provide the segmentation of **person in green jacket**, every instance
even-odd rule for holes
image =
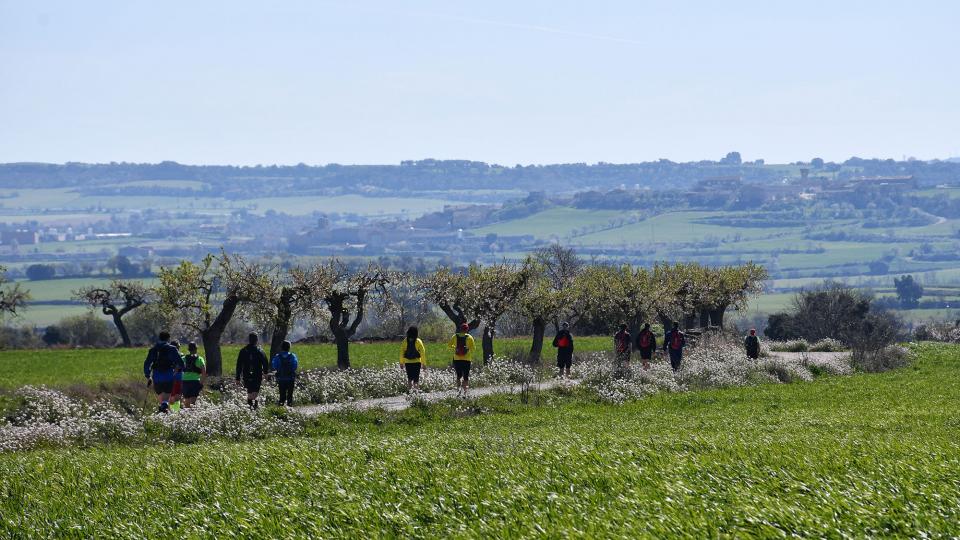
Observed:
[[[469,333],[469,325],[465,323],[460,325],[460,331],[455,334],[449,341],[448,346],[454,353],[453,363],[457,379],[458,392],[466,396],[469,385],[469,378],[475,344],[474,338]]]
[[[419,386],[421,371],[426,372],[426,354],[424,345],[422,341],[418,336],[418,328],[415,326],[411,326],[406,333],[406,339],[401,343],[401,347],[399,361],[401,369],[405,371],[410,391],[417,391]]]
[[[189,408],[193,406],[197,399],[202,389],[206,379],[207,372],[204,358],[198,354],[197,344],[194,342],[188,342],[188,353],[184,358],[184,365],[182,378],[183,392],[183,399],[182,404],[183,408]]]

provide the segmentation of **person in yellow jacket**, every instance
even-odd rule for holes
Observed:
[[[408,382],[408,386],[411,391],[415,391],[419,389],[421,370],[426,372],[426,354],[424,344],[418,337],[418,328],[415,326],[411,326],[406,333],[406,338],[401,344],[400,356],[399,359],[401,370],[405,370]]]
[[[453,363],[457,379],[458,391],[465,396],[468,390],[470,369],[471,367],[475,345],[474,339],[469,333],[469,325],[465,323],[460,325],[460,331],[453,336],[450,340],[448,346],[454,353]]]

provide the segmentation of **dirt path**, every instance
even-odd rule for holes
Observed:
[[[408,394],[396,396],[365,399],[347,402],[301,406],[297,407],[297,411],[309,416],[324,414],[350,409],[361,410],[380,408],[390,411],[399,411],[410,407],[412,402],[412,396]],[[524,388],[520,385],[501,385],[487,387],[471,388],[467,396],[473,398],[497,394],[513,394],[520,393]],[[771,352],[770,355],[790,359],[794,359],[805,355],[809,358],[819,358],[826,359],[839,357],[849,353],[821,352],[793,353],[788,352]],[[451,398],[455,398],[459,395],[455,389],[442,391],[418,393],[415,397],[429,402],[433,402]],[[547,379],[533,386],[534,390],[549,390],[565,384],[574,385],[579,385],[579,380],[571,380],[563,381],[556,379]]]

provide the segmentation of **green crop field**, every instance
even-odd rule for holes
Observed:
[[[502,235],[532,235],[538,238],[549,238],[553,236],[560,238],[567,237],[577,229],[592,226],[606,226],[610,220],[627,217],[628,214],[621,211],[605,210],[583,210],[566,207],[560,207],[543,211],[527,217],[472,230],[474,234],[483,235],[492,233]]]
[[[54,349],[32,350],[0,350],[0,388],[13,388],[24,385],[44,385],[61,387],[77,384],[95,385],[106,382],[114,382],[142,378],[142,366],[147,349],[115,349]],[[399,343],[389,342],[361,343],[350,345],[351,362],[354,367],[378,367],[395,364],[399,358]],[[305,369],[336,366],[336,347],[332,344],[295,345],[293,349]],[[530,350],[530,338],[500,338],[494,342],[497,354],[508,355]],[[451,356],[445,343],[426,343],[428,363],[433,366],[444,367],[450,363]],[[610,337],[579,337],[576,342],[578,352],[606,350],[613,346]],[[232,345],[223,348],[224,372],[232,372],[240,346]],[[548,357],[553,353],[548,339],[544,355]]]
[[[723,239],[752,239],[798,235],[800,227],[780,228],[761,228],[733,227],[703,224],[695,221],[703,218],[720,216],[725,214],[713,212],[698,212],[688,211],[662,214],[637,223],[618,228],[585,235],[573,239],[577,245],[657,243],[682,242],[695,242],[710,238]]]
[[[245,442],[209,441],[188,445],[92,447],[41,450],[0,455],[0,535],[7,537],[305,537],[369,538],[672,537],[956,537],[960,532],[960,347],[924,345],[914,366],[885,374],[819,378],[815,382],[657,395],[621,406],[599,404],[585,397],[555,397],[544,406],[522,405],[517,397],[484,398],[474,407],[441,404],[395,413],[350,413],[318,419],[306,436]]]

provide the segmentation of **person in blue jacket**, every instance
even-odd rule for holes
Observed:
[[[298,368],[298,358],[294,353],[290,352],[291,344],[289,341],[284,341],[281,346],[281,352],[277,353],[272,359],[271,366],[278,384],[279,392],[279,405],[284,405],[293,406],[293,401],[292,396]]]
[[[175,373],[183,368],[182,359],[178,351],[170,342],[170,334],[163,330],[158,337],[158,342],[149,350],[144,363],[144,374],[147,379],[147,386],[153,386],[159,403],[159,412],[164,413],[169,412],[169,403],[170,395],[174,385]]]

